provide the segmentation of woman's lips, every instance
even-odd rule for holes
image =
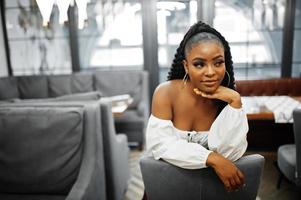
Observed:
[[[200,82],[206,86],[213,86],[219,81],[215,80],[204,80],[206,81],[202,81]]]

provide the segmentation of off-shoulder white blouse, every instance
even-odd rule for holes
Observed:
[[[246,135],[248,131],[248,124],[246,115],[242,108],[237,109],[227,105],[216,118],[209,131],[195,132],[197,131],[185,131],[177,129],[173,124],[171,120],[163,120],[151,115],[149,119],[146,131],[146,155],[154,157],[156,159],[162,159],[172,164],[182,168],[191,169],[205,168],[208,155],[213,151],[222,155],[226,158],[232,161],[235,161],[241,157],[246,151],[247,145]]]

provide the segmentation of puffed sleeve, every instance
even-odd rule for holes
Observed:
[[[191,169],[196,169],[203,168],[207,167],[206,162],[208,156],[211,151],[196,143],[190,143],[185,140],[174,133],[174,127],[171,120],[163,120],[151,115],[148,122],[146,133],[146,146],[148,154],[152,156],[156,159],[162,159],[172,164],[182,168]]]
[[[245,113],[242,108],[237,109],[227,105],[221,112],[212,125],[210,129],[210,133],[208,137],[208,145],[209,149],[218,153],[222,155],[226,158],[232,161],[235,161],[241,157],[245,152],[247,148],[247,141],[246,137],[248,130],[248,124],[247,117]]]

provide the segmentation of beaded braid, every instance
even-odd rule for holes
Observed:
[[[230,78],[230,82],[228,79],[229,78],[226,74],[221,84],[222,85],[231,89],[235,90],[235,82],[233,68],[233,63],[229,45],[228,43],[222,35],[216,30],[210,26],[200,21],[191,26],[187,33],[185,34],[183,39],[178,47],[175,55],[169,72],[168,73],[167,80],[182,79],[185,75],[185,70],[182,62],[185,58],[185,46],[188,40],[194,36],[195,35],[201,32],[207,32],[216,35],[220,40],[223,45],[224,49],[225,59],[225,65],[226,69],[229,74]],[[227,105],[226,102],[219,100],[218,102],[219,108],[217,114],[219,114],[223,108]],[[229,81],[229,86],[228,84]]]

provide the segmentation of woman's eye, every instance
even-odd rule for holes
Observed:
[[[215,63],[215,66],[219,67],[220,66],[225,63],[223,62],[225,61],[219,61]]]
[[[202,62],[197,62],[193,64],[194,66],[200,68],[200,67],[204,67],[205,64]]]

